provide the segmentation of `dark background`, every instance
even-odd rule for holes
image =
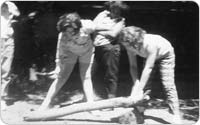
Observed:
[[[156,1],[125,1],[130,7],[129,14],[126,15],[126,24],[138,26],[144,28],[149,33],[159,34],[168,39],[175,48],[176,60],[176,70],[175,75],[178,92],[180,98],[199,98],[199,9],[197,3],[185,1],[184,2],[178,1],[170,1],[166,2]],[[78,12],[82,18],[89,19],[93,19],[99,12],[103,10],[102,6],[104,2],[102,1],[52,1],[47,2],[25,1],[14,1],[22,14],[15,20],[19,21],[14,24],[15,36],[15,54],[13,64],[13,73],[17,74],[22,79],[28,76],[28,68],[30,68],[33,63],[37,65],[39,71],[45,70],[46,72],[54,70],[55,65],[54,61],[55,57],[58,33],[56,29],[56,24],[59,17],[66,12]],[[130,88],[130,84],[122,84],[125,80],[130,82],[129,65],[125,49],[124,51],[123,49],[121,59],[120,74],[120,89]],[[159,97],[162,93],[160,84],[156,84],[154,88],[155,90],[154,96]],[[38,13],[33,18],[29,18],[28,15],[32,12]],[[158,77],[154,78],[154,83],[160,83]],[[77,74],[79,68],[75,68],[74,74]],[[139,64],[142,64],[142,59],[139,58]]]

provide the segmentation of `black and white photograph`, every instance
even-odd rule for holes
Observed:
[[[126,124],[130,125],[141,124],[197,124],[199,120],[199,6],[197,2],[192,1],[113,1],[14,1],[7,0],[1,2],[1,27],[0,38],[1,54],[0,58],[1,62],[1,99],[0,110],[1,124],[40,125],[53,125],[57,124],[66,125],[74,124],[81,125],[85,124],[92,125],[115,125]]]

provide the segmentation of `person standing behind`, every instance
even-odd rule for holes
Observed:
[[[93,20],[96,26],[96,30],[94,39],[95,51],[95,62],[97,62],[97,64],[103,64],[104,70],[105,72],[104,77],[104,81],[107,86],[108,98],[112,98],[116,97],[116,92],[117,90],[119,69],[120,51],[120,45],[116,43],[115,39],[119,33],[125,26],[125,18],[122,17],[123,13],[128,9],[128,7],[124,2],[118,1],[110,1],[105,3],[105,8],[107,9],[103,11],[98,14]]]
[[[137,102],[141,100],[142,100],[144,92],[143,92],[145,88],[150,77],[150,75],[156,63],[157,64],[158,64],[160,68],[161,78],[164,89],[166,94],[167,100],[167,102],[169,106],[169,110],[173,115],[173,123],[178,124],[182,123],[181,122],[181,118],[179,108],[179,103],[178,96],[175,84],[174,78],[175,58],[174,49],[168,40],[159,35],[153,34],[147,34],[146,31],[141,28],[133,26],[130,26],[123,29],[119,36],[119,41],[127,50],[130,66],[130,71],[134,85],[132,88],[132,91],[130,97],[133,101]],[[141,75],[140,80],[138,79],[137,72],[137,64],[136,55],[138,55],[146,59],[144,68]]]
[[[7,106],[5,98],[6,99],[8,96],[8,89],[11,82],[11,78],[10,74],[12,62],[13,61],[14,49],[14,39],[13,37],[14,31],[11,25],[12,25],[13,17],[15,16],[19,16],[20,14],[20,13],[16,5],[12,2],[4,2],[1,6],[1,106],[2,110],[5,110]]]
[[[93,88],[91,78],[91,67],[93,62],[94,54],[94,48],[90,35],[94,30],[95,28],[92,21],[90,20],[85,20],[81,19],[79,15],[76,13],[71,13],[67,14],[67,13],[60,17],[57,26],[58,31],[59,31],[57,47],[56,60],[55,59],[56,64],[56,68],[53,74],[57,74],[55,79],[48,91],[47,95],[45,99],[41,105],[38,110],[42,110],[49,109],[50,107],[50,103],[52,102],[53,98],[58,92],[68,79],[77,61],[79,62],[79,67],[80,75],[83,86],[83,90],[85,94],[88,103],[93,101]]]

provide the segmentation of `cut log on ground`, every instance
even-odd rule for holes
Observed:
[[[87,111],[97,110],[109,108],[126,107],[132,107],[136,105],[140,105],[144,103],[143,102],[148,100],[150,98],[146,98],[145,95],[142,101],[135,103],[131,98],[125,97],[121,97],[104,100],[93,102],[87,103],[89,102],[83,103],[81,103],[75,104],[61,108],[57,109],[53,109],[42,111],[37,111],[31,112],[23,117],[25,121],[29,121],[46,120],[55,119],[55,118],[76,113]]]

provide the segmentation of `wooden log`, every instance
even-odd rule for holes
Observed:
[[[125,107],[132,107],[134,105],[138,105],[145,101],[147,101],[148,100],[144,98],[143,100],[138,103],[136,103],[129,98],[127,97],[117,97],[119,98],[115,98],[104,100],[98,101],[87,103],[89,102],[83,103],[75,104],[61,108],[57,109],[52,109],[44,111],[37,111],[31,112],[23,117],[25,121],[30,121],[45,120],[54,119],[58,117],[59,117],[76,113],[87,111],[98,110],[108,108]]]

